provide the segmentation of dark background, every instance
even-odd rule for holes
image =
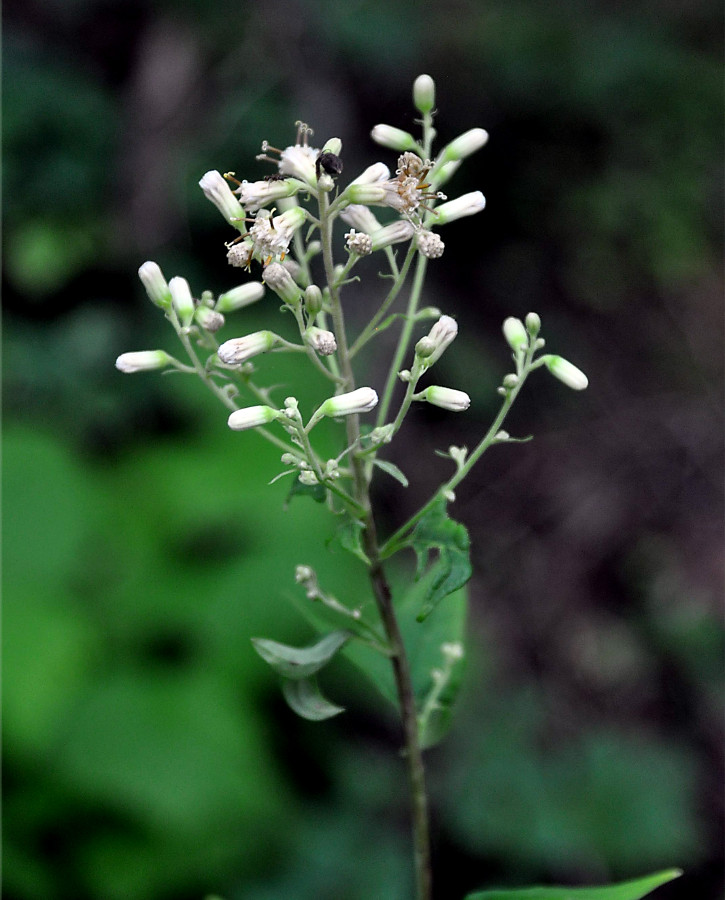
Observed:
[[[415,130],[410,84],[423,71],[436,78],[441,141],[482,125],[492,138],[446,188],[449,196],[480,188],[489,200],[485,213],[443,228],[446,255],[432,264],[424,301],[458,317],[460,337],[439,364],[439,380],[474,397],[465,417],[416,410],[391,456],[413,482],[408,491],[380,479],[381,528],[393,528],[450,470],[432,451],[477,440],[496,408],[495,386],[509,365],[499,326],[506,315],[538,311],[547,343],[590,375],[589,391],[576,395],[542,373],[529,383],[506,428],[534,442],[493,449],[461,490],[452,511],[471,531],[475,575],[470,586],[471,658],[459,717],[447,742],[429,754],[439,900],[492,884],[605,882],[677,864],[686,874],[657,897],[713,900],[722,896],[722,100],[722,12],[718,2],[447,2],[117,2],[111,0],[8,0],[4,7],[4,508],[4,897],[13,900],[188,900],[215,890],[231,900],[403,898],[411,894],[406,801],[393,719],[344,661],[325,677],[325,692],[350,710],[329,724],[303,724],[284,707],[272,677],[249,646],[252,634],[305,642],[312,634],[292,604],[294,565],[313,563],[327,587],[344,596],[361,572],[345,555],[320,549],[331,528],[322,510],[301,500],[282,512],[287,484],[266,485],[279,469],[277,454],[255,436],[228,433],[224,414],[192,379],[121,376],[112,366],[119,352],[159,346],[175,352],[172,334],[134,276],[146,258],[216,293],[240,281],[223,257],[228,230],[196,185],[207,168],[258,178],[270,171],[253,159],[263,138],[280,147],[292,141],[297,118],[314,126],[318,145],[331,135],[342,137],[346,179],[380,158],[394,168],[395,155],[371,144],[368,130],[379,121]],[[277,326],[271,300],[245,312],[223,335]],[[350,296],[352,320],[363,321],[377,285],[374,273]],[[282,361],[269,373],[311,403],[295,369]]]

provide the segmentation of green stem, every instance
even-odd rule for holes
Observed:
[[[370,562],[369,577],[378,610],[390,648],[390,655],[396,686],[404,739],[404,748],[411,798],[417,900],[432,900],[432,877],[428,815],[428,803],[416,705],[409,661],[393,604],[391,590],[382,564],[370,497],[368,472],[365,460],[354,451],[351,456],[355,498],[364,510],[362,540],[364,551]],[[320,195],[320,229],[325,270],[330,292],[331,313],[338,348],[337,353],[345,391],[355,390],[355,383],[338,286],[335,282],[332,249],[332,225],[327,195]],[[351,415],[346,417],[348,446],[357,446],[360,439],[359,416]]]

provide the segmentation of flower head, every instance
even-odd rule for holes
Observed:
[[[276,178],[252,182],[243,181],[233,192],[238,195],[240,204],[249,212],[253,213],[275,201],[295,195],[301,189],[306,187],[302,182],[294,178],[280,179]]]
[[[252,240],[254,245],[254,256],[266,263],[274,259],[284,259],[295,231],[304,223],[306,217],[304,211],[299,207],[294,207],[278,216],[264,215],[266,211],[259,210],[249,231],[249,236]]]
[[[228,222],[243,231],[244,210],[221,174],[215,169],[204,174],[199,183],[205,195],[219,210]]]
[[[120,355],[117,359],[115,365],[118,370],[126,374],[133,374],[139,372],[156,370],[164,367],[172,363],[173,359],[169,354],[162,350],[149,350],[145,351],[127,352]]]
[[[267,330],[252,333],[248,335],[226,341],[218,348],[217,355],[222,362],[228,365],[240,365],[255,356],[268,351],[279,341],[278,336]]]
[[[268,406],[260,405],[238,409],[232,412],[228,418],[228,427],[234,430],[242,431],[254,428],[270,423],[282,415],[279,411]]]
[[[317,188],[316,162],[321,150],[309,146],[309,137],[314,133],[305,123],[297,122],[297,137],[294,145],[281,149],[271,146],[268,141],[262,141],[262,153],[255,158],[274,163],[278,168],[280,175],[291,176],[304,182],[312,188]],[[270,153],[278,154],[278,158],[268,155]]]

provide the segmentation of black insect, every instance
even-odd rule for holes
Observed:
[[[285,180],[285,176],[278,174],[272,174],[264,177],[264,181],[269,182],[274,182],[278,181]]]
[[[322,171],[335,178],[340,175],[343,169],[343,164],[341,158],[330,152],[321,152],[316,160],[316,173],[318,180]]]

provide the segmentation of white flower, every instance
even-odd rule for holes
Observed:
[[[480,191],[466,193],[455,199],[442,204],[436,208],[434,212],[430,217],[431,221],[438,225],[446,224],[459,218],[475,214],[483,210],[486,204],[485,198]]]
[[[251,262],[254,250],[254,244],[250,239],[245,239],[228,245],[227,259],[230,265],[242,268],[248,268]]]
[[[523,350],[528,346],[528,334],[523,322],[519,319],[514,317],[507,317],[503,324],[503,333],[510,347],[516,352]]]
[[[120,355],[117,359],[115,365],[118,370],[126,374],[131,374],[144,371],[151,371],[163,368],[173,362],[173,358],[169,354],[162,350],[149,350],[145,351],[127,352]]]
[[[353,391],[335,396],[325,401],[317,411],[313,418],[321,416],[335,417],[369,412],[378,404],[378,395],[372,388],[362,387]]]
[[[239,409],[231,413],[228,419],[228,426],[233,430],[243,431],[264,425],[280,417],[280,412],[268,406],[261,405]]]
[[[390,172],[388,166],[381,162],[378,162],[368,167],[355,179],[349,184],[354,185],[365,185],[378,184],[387,181],[390,177]]]
[[[255,212],[275,201],[295,195],[301,189],[307,187],[301,181],[292,178],[277,180],[264,180],[252,182],[243,182],[233,192],[238,195],[240,204],[249,212]]]
[[[436,385],[430,386],[420,393],[413,397],[417,400],[425,400],[434,405],[447,410],[456,412],[467,410],[471,402],[469,395],[462,391]]]
[[[224,343],[218,348],[217,355],[222,362],[228,365],[240,365],[255,356],[268,351],[278,342],[278,336],[269,331],[258,331],[242,337],[229,340]]]
[[[245,212],[225,180],[218,171],[213,170],[204,174],[199,183],[205,195],[219,210],[227,221],[232,225],[243,231],[245,227],[244,222]]]
[[[249,231],[249,235],[254,243],[254,255],[264,262],[278,257],[282,260],[288,251],[289,244],[295,232],[306,221],[306,213],[299,207],[294,207],[278,216],[262,215],[263,211],[258,212],[252,226]]]
[[[263,141],[261,148],[263,152],[256,157],[259,160],[263,160],[274,163],[278,168],[280,174],[300,179],[313,188],[317,186],[316,168],[315,164],[321,150],[308,146],[308,140],[313,131],[305,124],[299,121],[295,146],[289,146],[282,150],[271,146],[268,141]],[[279,155],[277,159],[267,153],[273,153]]]
[[[259,282],[248,282],[248,283],[235,287],[224,293],[219,296],[215,305],[215,311],[222,313],[229,313],[245,307],[257,301],[263,297],[265,292],[264,286]]]
[[[196,308],[194,317],[196,322],[203,328],[208,331],[213,333],[221,329],[225,323],[225,318],[221,313],[205,305],[201,305]]]
[[[399,151],[403,151],[415,149],[417,145],[415,138],[410,134],[398,128],[383,124],[378,124],[372,129],[371,134],[372,139],[377,143],[388,148]]]
[[[171,294],[167,283],[160,268],[157,263],[151,261],[147,261],[139,268],[138,273],[139,277],[143,284],[149,299],[157,306],[164,308],[168,308],[171,302]]]
[[[571,363],[559,356],[553,355],[547,355],[540,358],[552,374],[566,385],[575,390],[583,390],[587,388],[588,384],[588,378],[583,372]]]
[[[173,306],[183,327],[187,327],[191,322],[194,315],[194,303],[188,282],[182,277],[176,276],[170,280],[169,285]]]

